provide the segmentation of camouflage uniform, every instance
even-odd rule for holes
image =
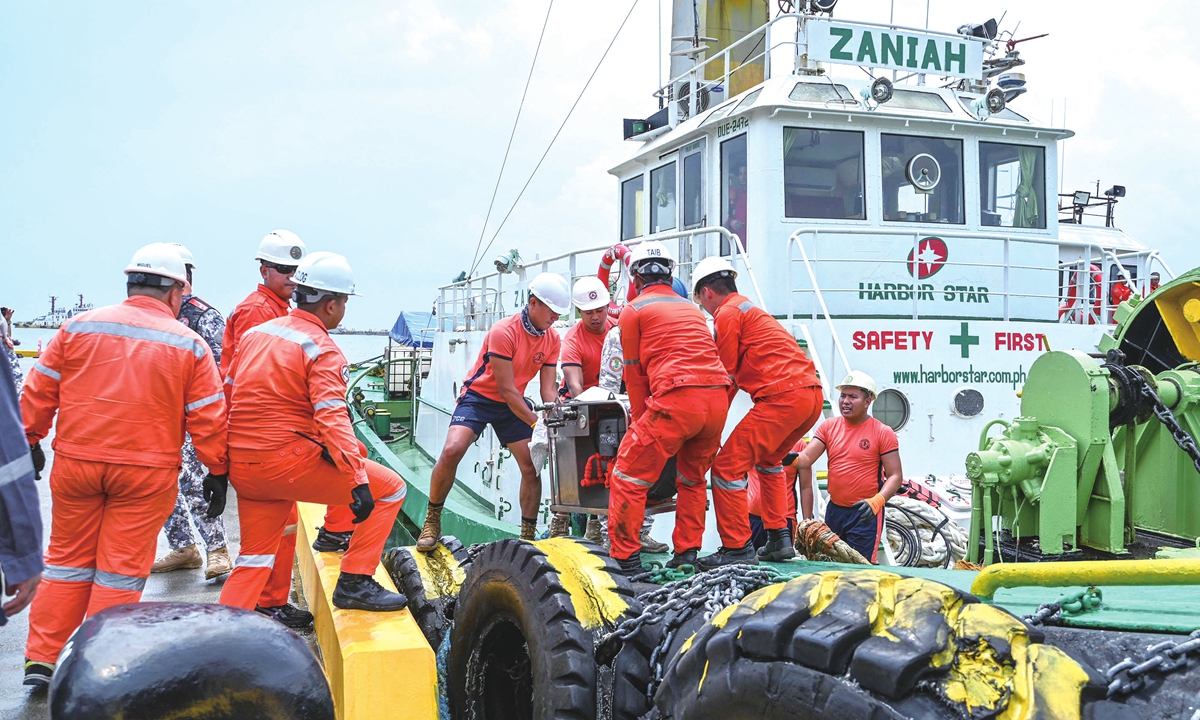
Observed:
[[[222,518],[207,519],[208,504],[203,499],[202,484],[208,470],[198,461],[192,441],[189,434],[182,449],[182,465],[178,480],[179,490],[174,510],[163,526],[171,549],[178,550],[194,544],[189,518],[195,525],[207,550],[225,547],[226,543],[225,531]],[[212,350],[214,361],[219,364],[225,323],[224,318],[217,310],[195,296],[186,296],[178,320],[192,329],[203,338]]]

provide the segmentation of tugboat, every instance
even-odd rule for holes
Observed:
[[[57,329],[68,319],[80,313],[92,310],[94,305],[84,302],[84,296],[80,293],[77,304],[71,309],[57,307],[57,296],[50,296],[50,312],[28,321],[19,321],[14,323],[16,327],[29,328]]]

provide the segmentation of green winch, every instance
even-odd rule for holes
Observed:
[[[967,475],[973,484],[970,561],[992,563],[999,534],[1011,536],[1019,553],[1022,539],[1036,539],[1036,552],[1050,557],[1085,548],[1122,556],[1138,538],[1138,530],[1167,541],[1192,542],[1200,535],[1200,452],[1194,439],[1200,431],[1200,316],[1200,273],[1193,271],[1153,295],[1151,303],[1136,297],[1117,311],[1118,331],[1101,342],[1105,357],[1072,351],[1048,351],[1034,362],[1021,392],[1021,414],[1011,421],[992,420],[983,429],[978,450],[966,456]],[[987,435],[998,424],[1005,429],[998,435]]]

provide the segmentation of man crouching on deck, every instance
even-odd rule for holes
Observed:
[[[296,307],[287,315],[253,327],[242,336],[235,359],[225,378],[229,402],[230,481],[238,493],[241,546],[235,566],[220,595],[220,603],[253,610],[270,578],[295,502],[306,502],[349,507],[355,528],[340,565],[340,574],[331,597],[336,608],[387,612],[401,610],[408,599],[381,586],[373,577],[386,541],[406,494],[406,484],[394,471],[365,457],[365,449],[355,436],[346,405],[348,370],[345,358],[328,333],[343,320],[349,297],[357,295],[351,267],[343,256],[328,252],[313,252],[301,258],[294,273]],[[211,517],[223,511],[227,486],[204,484]]]
[[[828,449],[828,488],[830,502],[826,510],[825,522],[842,540],[875,564],[884,520],[883,507],[900,488],[903,476],[896,435],[891,428],[868,414],[868,409],[876,394],[874,380],[861,371],[852,371],[837,388],[840,392],[838,404],[841,415],[824,421],[817,429],[810,444],[797,458],[797,466],[802,470],[808,468]]]
[[[521,539],[533,540],[536,532],[536,515],[541,499],[540,475],[532,462],[529,445],[538,417],[522,393],[534,376],[539,376],[540,396],[545,404],[556,400],[556,369],[561,343],[559,335],[551,326],[571,307],[571,290],[563,276],[543,272],[529,283],[529,303],[519,314],[507,317],[494,324],[485,337],[477,359],[462,387],[450,424],[442,452],[432,471],[428,509],[417,545],[419,552],[431,552],[441,538],[441,514],[444,503],[454,483],[457,468],[468,448],[490,423],[499,442],[510,450],[521,471]]]

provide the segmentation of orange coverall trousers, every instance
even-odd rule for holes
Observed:
[[[284,531],[295,502],[307,502],[346,506],[355,485],[352,474],[345,474],[321,458],[319,449],[304,439],[280,449],[278,460],[249,462],[239,459],[236,448],[231,451],[230,480],[238,495],[241,536],[241,549],[232,573],[224,585],[220,598],[220,603],[252,609],[271,573]],[[343,572],[370,575],[374,573],[406,491],[405,483],[396,472],[367,459],[366,470],[375,507],[368,519],[354,526],[354,534],[340,566]]]
[[[787,391],[757,399],[752,408],[729,435],[712,465],[714,500],[720,523],[721,506],[717,504],[718,490],[724,490],[724,501],[732,514],[748,517],[747,494],[747,472],[756,465],[762,479],[761,502],[763,524],[766,529],[781,529],[787,527],[787,480],[781,464],[783,458],[820,418],[823,402],[823,393],[820,387],[807,387]]]
[[[53,499],[51,537],[45,560],[44,577],[32,604],[26,654],[29,659],[54,664],[71,633],[88,617],[114,605],[139,602],[154,559],[158,533],[172,511],[178,490],[178,468],[145,467],[78,460],[59,453],[54,459],[49,480]]]
[[[610,488],[609,513],[609,531],[612,557],[626,560],[640,549],[639,533],[644,520],[647,493],[658,479],[666,462],[674,455],[677,459],[676,522],[672,541],[676,552],[701,547],[706,511],[705,477],[718,451],[728,409],[728,397],[725,387],[685,387],[647,399],[645,413],[632,423],[620,446]],[[724,515],[714,487],[714,502],[717,512],[717,523],[724,545],[741,548],[750,538],[748,515],[744,511],[740,519]]]

